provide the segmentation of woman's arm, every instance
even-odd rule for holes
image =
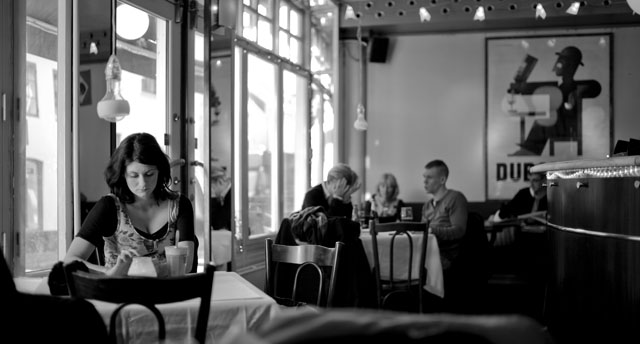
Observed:
[[[109,196],[105,196],[98,201],[93,207],[89,213],[76,237],[75,237],[65,255],[64,262],[70,262],[74,260],[78,260],[82,261],[90,268],[94,270],[106,272],[106,268],[102,266],[90,263],[86,261],[99,244],[103,243],[102,237],[113,235],[117,226],[117,209],[115,205],[115,200]]]
[[[104,272],[106,272],[106,267],[90,263],[86,260],[96,248],[92,243],[81,237],[77,237],[73,239],[64,259],[64,262],[67,263],[77,260],[82,261],[89,269]]]

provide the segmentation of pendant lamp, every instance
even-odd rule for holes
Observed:
[[[97,103],[97,112],[99,117],[110,122],[115,122],[122,119],[130,113],[130,106],[127,100],[125,100],[121,94],[121,82],[122,70],[116,54],[116,0],[112,0],[111,13],[112,17],[111,34],[111,49],[112,53],[108,61],[105,69],[106,89],[106,95]]]

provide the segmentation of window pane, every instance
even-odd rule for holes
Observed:
[[[316,86],[314,86],[313,90],[310,137],[311,151],[311,180],[310,184],[314,186],[322,182],[323,180],[322,160],[324,155],[323,150],[323,138],[324,136],[322,130],[322,94]]]
[[[333,91],[333,80],[332,76],[333,70],[333,60],[334,44],[333,35],[336,28],[336,22],[333,14],[335,11],[331,8],[312,9],[311,26],[311,55],[310,68],[316,79],[320,81],[325,88]]]
[[[291,72],[285,70],[283,76],[283,164],[284,168],[283,175],[283,207],[283,216],[287,216],[302,205],[304,195],[307,188],[306,178],[307,174],[307,156],[306,152],[307,142],[307,127],[305,119],[307,115],[307,107],[306,103],[307,97],[307,80]]]
[[[280,6],[279,17],[279,26],[284,29],[288,29],[289,27],[288,13],[289,9],[286,3],[282,2]]]
[[[276,69],[274,65],[249,53],[248,57],[247,76],[248,98],[247,113],[248,181],[249,232],[251,236],[267,233],[274,233],[277,229],[276,219],[272,215],[272,169],[276,143],[276,113],[277,109],[276,102]]]
[[[290,14],[290,31],[293,35],[297,36],[301,36],[302,18],[302,16],[296,11],[291,9]]]
[[[289,48],[290,50],[288,38],[289,37],[287,33],[283,31],[279,31],[279,55],[284,58],[289,59],[290,59],[290,53]]]
[[[146,132],[152,134],[162,147],[167,126],[167,90],[166,86],[167,78],[167,55],[166,51],[167,41],[167,24],[165,20],[146,13],[149,17],[149,26],[146,32],[140,37],[133,40],[125,39],[118,34],[116,44],[116,53],[123,69],[121,87],[123,97],[129,102],[131,108],[130,114],[116,124],[116,146],[128,135],[137,132]]]
[[[336,134],[334,128],[334,124],[335,116],[331,100],[327,95],[324,96],[323,113],[323,120],[324,142],[324,165],[323,176],[326,176],[329,170],[334,164],[334,144],[335,140],[334,138]]]
[[[273,44],[272,27],[271,23],[261,18],[260,18],[258,22],[258,30],[259,34],[258,39],[258,44],[263,47],[270,50],[273,48]]]
[[[255,42],[257,39],[257,33],[256,26],[257,16],[249,11],[245,10],[243,13],[243,21],[242,36],[247,39]]]
[[[194,120],[194,138],[198,144],[194,149],[194,160],[203,162],[208,161],[209,157],[205,155],[204,147],[206,147],[205,132],[208,128],[208,121],[205,121],[204,108],[204,85],[205,81],[204,74],[204,36],[199,32],[194,32],[194,70],[193,87],[194,91],[193,98],[194,110],[193,108]],[[205,190],[205,176],[205,167],[193,169],[196,180],[194,187],[195,198],[193,202],[195,222],[195,233],[200,244],[198,248],[198,266],[203,266],[205,256],[204,221],[204,196],[208,194]]]
[[[289,42],[290,42],[290,60],[296,63],[300,63],[301,61],[301,51],[300,46],[301,44],[299,40],[293,37],[292,36]]]
[[[57,29],[58,25],[57,4],[46,0],[27,0],[26,41],[26,70],[24,75],[26,83],[26,124],[25,155],[15,163],[23,165],[25,176],[16,180],[24,180],[24,184],[16,186],[18,192],[24,195],[22,207],[23,219],[18,223],[25,225],[20,230],[24,238],[25,262],[26,272],[51,268],[58,258],[58,131],[63,129],[58,127],[55,109],[55,87],[53,76],[58,67],[57,46],[58,42]],[[48,8],[46,13],[37,9]]]
[[[271,18],[273,17],[272,8],[272,0],[259,0],[258,7],[257,5],[257,10],[259,14],[266,17]]]

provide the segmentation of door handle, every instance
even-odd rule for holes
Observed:
[[[202,162],[195,160],[190,163],[190,167],[191,166],[197,167],[196,166],[204,168],[205,166],[206,165]]]

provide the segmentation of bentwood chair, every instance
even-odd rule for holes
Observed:
[[[112,343],[116,343],[116,322],[118,315],[123,308],[132,304],[139,304],[150,310],[155,316],[158,322],[159,340],[164,340],[166,336],[164,317],[155,305],[159,304],[173,303],[200,297],[200,303],[195,334],[195,338],[200,344],[205,342],[211,302],[215,266],[211,264],[205,266],[205,272],[201,273],[187,274],[183,276],[161,278],[139,277],[111,277],[106,275],[80,270],[78,264],[65,264],[64,269],[70,296],[85,299],[92,299],[119,304],[110,317],[109,335]]]
[[[376,280],[378,308],[398,307],[393,304],[406,295],[418,294],[418,312],[423,313],[423,293],[422,288],[426,282],[426,272],[425,265],[428,229],[427,224],[422,222],[400,222],[378,223],[375,219],[370,221],[370,230],[373,253],[374,269],[374,275]],[[406,277],[401,278],[394,275],[394,256],[399,257],[395,252],[400,246],[400,240],[409,242],[404,251],[399,253],[405,257],[408,264]],[[381,273],[381,249],[388,249],[388,262],[388,279],[383,279]],[[388,247],[379,247],[380,237],[383,233],[390,236],[390,241]],[[414,249],[419,249],[419,259],[414,262]],[[418,276],[412,276],[412,271],[417,264],[418,268]],[[418,245],[419,237],[416,233],[420,234],[422,238],[419,248],[413,244]]]
[[[335,297],[336,277],[338,272],[340,259],[344,244],[338,241],[333,249],[318,245],[305,244],[296,246],[274,244],[272,239],[268,238],[265,242],[266,273],[265,286],[265,292],[276,300],[282,306],[297,306],[305,304],[309,304],[321,307],[332,307]]]

